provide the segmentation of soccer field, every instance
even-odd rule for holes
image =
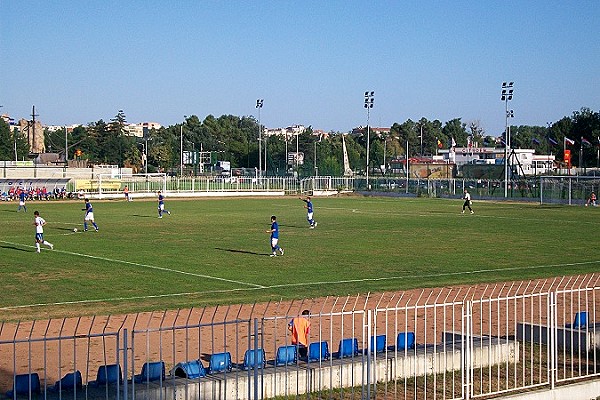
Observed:
[[[17,212],[17,203],[0,203],[0,242],[2,291],[0,295],[0,320],[117,313],[222,304],[392,291],[413,288],[517,280],[600,271],[600,245],[594,235],[599,226],[600,209],[592,208],[512,203],[474,202],[475,215],[461,214],[462,200],[406,198],[347,197],[313,199],[318,228],[309,229],[303,204],[297,197],[175,200],[167,197],[166,206],[173,214],[157,219],[156,201],[92,201],[100,232],[83,232],[83,201],[28,203],[28,213]],[[47,223],[44,238],[54,244],[54,249],[35,254],[33,210],[38,210]],[[276,215],[280,226],[280,244],[285,250],[285,256],[270,257],[269,227],[271,215]]]

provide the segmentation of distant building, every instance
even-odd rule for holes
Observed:
[[[300,135],[306,131],[306,127],[303,125],[294,125],[283,128],[265,128],[263,132],[266,136],[287,136],[285,137]]]
[[[379,136],[386,136],[390,134],[391,130],[391,128],[387,127],[375,127],[371,126],[370,128],[369,126],[369,133],[370,135]],[[361,126],[352,129],[351,134],[351,135],[355,136],[366,135],[367,133],[367,127]]]
[[[131,136],[142,138],[146,136],[150,130],[155,129],[159,129],[163,126],[161,124],[154,122],[142,122],[144,123],[132,124],[127,124],[125,127],[125,134]]]
[[[46,129],[50,132],[54,132],[65,129],[66,127],[67,133],[71,133],[76,128],[83,125],[79,124],[73,124],[71,125],[66,125],[62,126],[52,125],[45,126],[45,130]]]
[[[445,161],[449,163],[456,164],[459,168],[463,165],[467,164],[490,165],[504,165],[504,148],[498,147],[456,147],[453,149],[440,149],[437,154]],[[555,155],[536,155],[534,149],[511,149],[509,156],[509,163],[517,174],[530,175],[534,175],[545,174],[553,171],[555,159]]]

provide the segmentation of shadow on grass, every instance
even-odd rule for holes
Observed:
[[[13,250],[25,252],[29,252],[32,250],[22,249],[24,248],[19,248],[14,246],[2,245],[0,248],[8,249]]]
[[[156,216],[145,215],[134,214],[131,216],[135,217],[144,218],[156,218]]]
[[[271,254],[269,253],[261,253],[250,251],[234,249],[232,249],[218,248],[218,247],[214,249],[216,250],[225,251],[233,253],[252,254],[252,255],[267,256]]]

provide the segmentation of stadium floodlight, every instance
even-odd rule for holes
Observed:
[[[508,194],[509,171],[508,160],[510,153],[511,142],[510,133],[510,128],[508,122],[508,118],[514,118],[514,114],[513,110],[508,110],[508,101],[511,101],[513,98],[513,92],[514,82],[510,81],[508,84],[506,81],[502,83],[501,92],[501,100],[505,102],[505,128],[504,137],[505,141],[504,162],[504,197],[507,198]]]
[[[370,141],[370,128],[369,124],[370,116],[370,109],[372,109],[374,105],[374,97],[375,91],[365,91],[364,98],[364,107],[367,111],[367,144],[366,148],[367,152],[366,157],[366,186],[369,191],[369,163]]]
[[[261,121],[260,115],[262,107],[263,107],[264,99],[257,99],[256,102],[256,107],[258,110],[258,124],[259,134],[258,138],[259,150],[259,165],[258,172],[259,176],[262,176],[262,129],[260,119]],[[265,162],[266,164],[266,159]]]

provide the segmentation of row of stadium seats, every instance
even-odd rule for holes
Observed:
[[[211,354],[207,370],[199,359],[177,364],[173,370],[173,374],[178,377],[193,379],[208,375],[230,372],[233,368],[232,358],[229,352]],[[277,348],[275,361],[267,362],[263,349],[250,349],[245,352],[243,364],[239,367],[242,371],[256,368],[263,368],[270,364],[278,367],[297,364],[298,360],[297,345],[288,345]],[[311,362],[328,361],[332,356],[339,359],[357,357],[367,352],[359,350],[358,338],[348,338],[340,340],[338,352],[331,354],[327,341],[315,342],[309,344],[306,361]],[[379,335],[371,337],[371,348],[376,352],[383,352],[387,350],[406,350],[415,348],[415,332],[400,332],[397,337],[395,348],[386,346],[386,335]]]
[[[201,360],[196,360],[178,363],[172,370],[173,376],[192,379],[229,372],[233,370],[233,365],[230,351],[211,354],[208,369],[204,367]],[[278,347],[275,360],[267,363],[264,349],[250,349],[245,352],[244,361],[240,368],[241,370],[260,369],[264,368],[269,364],[279,367],[283,366],[294,365],[299,361],[297,347],[292,345]],[[329,360],[332,356],[339,359],[355,357],[366,354],[366,350],[360,351],[357,338],[347,338],[340,341],[337,353],[330,354],[328,341],[314,342],[309,344],[306,362],[317,362]],[[15,375],[13,390],[6,393],[7,397],[12,398],[16,395],[40,394],[41,390],[39,375],[35,373]],[[124,382],[120,364],[101,365],[98,370],[96,380],[88,383],[88,387],[102,386]],[[144,383],[165,380],[165,365],[164,361],[144,363],[140,374],[133,377],[133,383]],[[82,389],[82,373],[78,370],[67,374],[47,390],[54,391],[70,391]],[[400,332],[397,337],[395,349],[399,351],[413,349],[415,345],[415,332]],[[374,352],[383,352],[387,350],[393,350],[394,346],[386,347],[386,335],[371,336],[371,347]]]

